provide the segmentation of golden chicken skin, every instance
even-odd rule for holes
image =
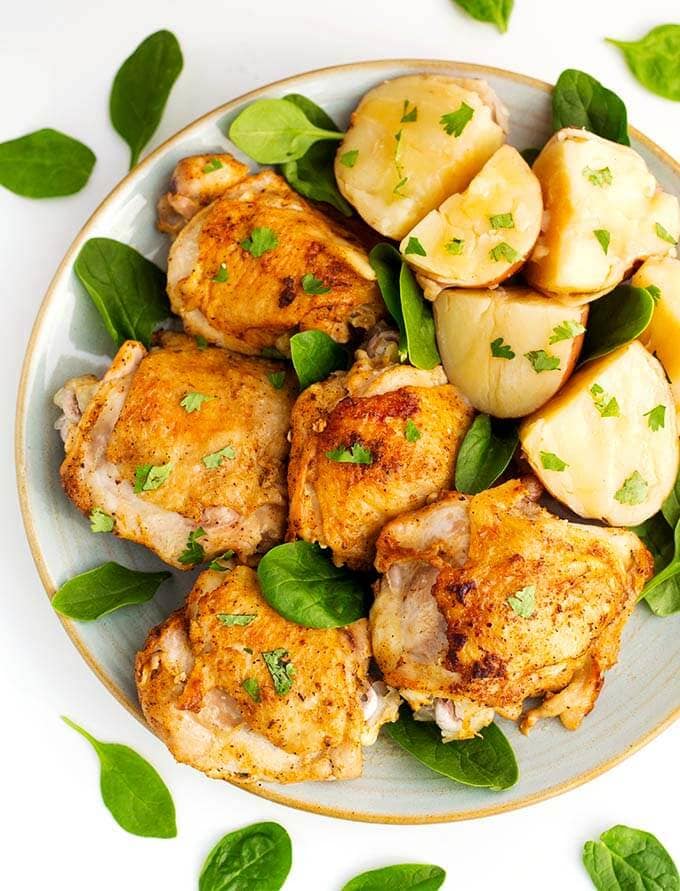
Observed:
[[[59,422],[67,453],[60,472],[66,495],[91,519],[94,531],[112,531],[120,537],[143,544],[172,566],[183,569],[233,550],[241,561],[249,561],[282,539],[286,518],[286,466],[290,412],[296,392],[293,377],[280,363],[234,355],[217,348],[200,349],[193,338],[165,332],[160,347],[147,351],[140,342],[125,341],[101,381],[89,376],[68,381],[54,399],[64,413]]]
[[[348,342],[355,329],[369,329],[386,314],[366,251],[347,228],[325,216],[290,188],[282,177],[270,170],[265,170],[221,191],[221,195],[193,216],[179,234],[170,250],[168,265],[168,292],[173,310],[181,316],[186,332],[204,336],[208,341],[251,356],[273,349],[289,355],[289,338],[299,330],[321,330],[338,342]],[[205,186],[192,187],[201,196],[207,194]],[[175,186],[183,182],[176,171]],[[172,199],[177,206],[177,193]]]
[[[269,607],[260,592],[256,572],[241,565],[225,574],[208,570],[200,575],[184,606],[151,632],[136,660],[136,681],[141,706],[150,725],[176,758],[213,777],[230,780],[291,782],[354,778],[362,774],[362,746],[374,743],[382,722],[396,720],[399,703],[397,694],[368,679],[369,644],[366,619],[342,629],[307,629],[285,619]]]
[[[371,359],[366,351],[359,350],[354,366],[306,389],[297,400],[292,416],[292,442],[288,478],[290,505],[288,539],[301,538],[330,548],[336,565],[345,564],[354,569],[367,569],[372,565],[376,538],[385,522],[405,511],[419,507],[452,483],[458,448],[473,419],[473,410],[465,398],[448,382],[441,366],[428,371],[393,363],[387,358]]]
[[[519,721],[525,733],[542,717],[559,716],[566,729],[576,729],[595,704],[605,673],[617,660],[621,634],[647,579],[653,574],[653,559],[636,535],[628,530],[581,525],[557,518],[536,503],[543,491],[534,477],[511,481],[472,497],[448,492],[440,501],[388,523],[378,539],[376,566],[381,574],[370,619],[374,655],[388,685],[396,687],[420,718],[438,722],[444,741],[469,738],[493,720],[495,713]],[[523,713],[524,699],[543,696],[542,704]]]

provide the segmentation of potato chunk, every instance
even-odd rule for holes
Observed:
[[[676,409],[680,414],[680,260],[668,257],[647,260],[633,277],[632,284],[638,287],[649,287],[656,300],[655,310],[650,324],[641,337],[643,345],[660,360],[670,381]]]
[[[460,389],[478,410],[503,418],[525,416],[548,401],[571,374],[581,348],[588,307],[567,307],[528,288],[511,287],[491,290],[446,290],[441,293],[434,305],[438,345],[443,364],[450,382]]]
[[[582,517],[600,519],[617,526],[636,526],[656,513],[671,490],[677,476],[679,455],[676,417],[669,385],[659,362],[636,340],[609,355],[587,364],[574,375],[562,391],[549,403],[525,421],[520,430],[520,438],[526,455],[536,474],[553,495]]]
[[[400,240],[411,227],[452,193],[462,191],[505,140],[504,130],[498,122],[504,112],[496,97],[483,81],[464,80],[438,75],[413,75],[386,81],[367,93],[356,108],[336,156],[335,173],[340,190],[369,225],[385,236]]]
[[[545,211],[542,231],[524,271],[528,282],[545,293],[576,304],[588,302],[608,292],[622,281],[637,261],[653,256],[675,255],[674,246],[680,230],[680,211],[677,198],[662,191],[641,157],[632,148],[614,143],[582,130],[562,129],[549,140],[532,167],[541,184]]]
[[[505,144],[491,157],[462,193],[452,195],[417,224],[401,242],[400,249],[409,263],[430,278],[442,284],[463,287],[481,287],[493,285],[507,278],[522,264],[533,248],[540,230],[543,208],[540,184],[517,150]]]

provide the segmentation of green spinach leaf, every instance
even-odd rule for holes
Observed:
[[[323,140],[339,141],[343,138],[343,134],[333,129],[315,126],[299,105],[285,99],[260,99],[250,104],[234,119],[229,128],[228,136],[237,147],[260,164],[281,164],[302,158],[313,144]]]
[[[110,95],[109,106],[110,118],[115,129],[131,149],[130,169],[135,166],[143,149],[152,137],[159,124],[171,90],[183,67],[183,57],[176,36],[167,30],[161,30],[147,37],[123,63],[115,76]]]
[[[52,129],[42,129],[0,144],[0,185],[21,196],[33,198],[48,198],[73,194],[81,190],[88,181],[96,160],[94,153],[85,145],[72,137]]]
[[[508,466],[515,452],[518,442],[518,432],[515,425],[492,420],[487,414],[480,414],[475,419],[462,442],[457,459],[455,473],[455,486],[458,491],[467,494],[476,494],[490,487],[501,476]]]
[[[58,589],[51,601],[53,608],[62,615],[80,621],[93,621],[124,606],[146,602],[152,599],[160,585],[167,579],[171,577],[171,573],[165,571],[153,572],[143,572],[130,569],[113,562],[107,562],[95,568],[77,575],[66,582]]]
[[[324,332],[313,330],[296,333],[291,337],[290,344],[291,357],[301,391],[317,381],[325,380],[333,371],[347,369],[348,355],[343,348]]]
[[[655,889],[666,891],[680,891],[680,876],[671,856],[655,836],[645,831],[621,825],[617,825],[601,834],[600,841],[586,841],[583,853],[583,862],[597,891],[641,891]]]
[[[625,284],[621,284],[611,292],[591,304],[581,359],[581,363],[607,355],[621,346],[639,337],[650,323],[654,311],[655,301],[647,289]]]
[[[655,27],[644,37],[638,41],[626,42],[606,37],[606,40],[621,49],[631,71],[642,85],[652,92],[664,98],[680,102],[680,24],[666,24]]]
[[[169,791],[157,771],[144,759],[132,749],[124,745],[100,742],[66,716],[61,718],[66,724],[87,739],[94,749],[100,761],[100,788],[103,802],[118,824],[129,833],[140,836],[158,838],[174,838],[177,834],[174,803]]]
[[[399,252],[392,245],[385,243],[379,243],[373,247],[369,255],[369,262],[375,273],[384,303],[393,320],[398,328],[400,336],[399,349],[400,355],[404,360],[407,354],[406,339],[406,334],[401,306],[399,283],[399,278],[403,260]]]
[[[371,870],[356,876],[343,886],[342,891],[417,891],[437,891],[442,885],[446,876],[445,870],[437,866],[422,864],[395,864],[387,867]]]
[[[672,561],[674,552],[673,529],[666,521],[662,513],[659,512],[639,525],[630,529],[641,539],[652,555],[654,559],[655,572],[659,573]]]
[[[411,364],[420,369],[431,369],[440,363],[440,357],[437,349],[434,320],[430,304],[425,301],[422,290],[418,284],[410,268],[406,263],[402,263],[399,279],[399,286],[401,307],[406,335],[406,341],[408,354]]]
[[[665,501],[662,507],[662,513],[668,524],[673,528],[680,522],[680,474],[671,493]]]
[[[292,849],[290,837],[283,827],[273,822],[254,823],[244,828],[227,834],[213,847],[203,865],[199,879],[199,891],[244,891],[250,889],[261,891],[278,891],[284,885],[292,864]]]
[[[461,7],[473,18],[479,21],[495,25],[502,34],[506,32],[514,4],[514,0],[454,0]]]
[[[329,628],[346,626],[366,615],[364,588],[358,577],[345,568],[335,566],[318,545],[302,541],[296,541],[279,545],[268,551],[260,561],[257,572],[264,598],[275,611],[296,624],[312,628]]]
[[[99,312],[106,328],[118,349],[126,339],[139,340],[148,347],[153,330],[171,314],[166,293],[166,278],[165,273],[130,246],[109,238],[92,238],[87,241],[76,258],[74,270]]]
[[[674,544],[673,557],[666,567],[656,574],[647,584],[643,590],[642,595],[654,614],[662,617],[680,612],[680,523],[677,523],[673,537]],[[667,550],[662,550],[665,555]]]
[[[630,146],[628,131],[626,107],[620,98],[587,73],[574,69],[568,69],[562,72],[553,91],[552,104],[553,130],[558,130],[565,127],[584,128],[604,138]]]
[[[494,723],[482,729],[480,735],[468,740],[455,741],[442,743],[440,729],[432,722],[415,721],[409,708],[402,707],[399,720],[386,726],[387,733],[395,742],[432,770],[465,785],[489,788],[495,791],[501,791],[512,787],[518,780],[518,767],[512,748],[500,728]]]

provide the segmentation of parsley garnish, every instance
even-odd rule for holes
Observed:
[[[189,534],[186,547],[178,559],[181,564],[185,564],[193,565],[200,562],[204,559],[205,553],[203,546],[199,543],[198,539],[206,536],[206,531],[201,527],[199,527]]]
[[[213,282],[224,283],[229,280],[229,274],[226,262],[221,262],[219,267],[216,273],[212,279]]]
[[[292,687],[293,679],[295,675],[295,671],[294,667],[290,661],[288,651],[282,648],[271,651],[262,653],[262,657],[271,676],[277,695],[282,696],[287,694]]]
[[[503,259],[509,262],[513,262],[520,256],[507,242],[501,242],[493,248],[489,253],[490,258],[495,261]]]
[[[339,161],[345,166],[352,169],[355,165],[358,157],[359,151],[355,149],[346,152],[341,155]]]
[[[255,258],[259,258],[265,253],[271,251],[277,247],[278,243],[278,236],[270,227],[255,227],[249,236],[241,242],[241,247]]]
[[[663,404],[659,404],[643,415],[648,419],[648,426],[654,433],[665,427],[665,418],[666,408]]]
[[[607,167],[595,170],[587,166],[582,169],[583,176],[587,178],[590,183],[596,186],[601,187],[611,185],[613,181],[613,177],[610,169]]]
[[[301,281],[302,288],[305,293],[312,295],[319,295],[327,293],[331,291],[331,287],[324,284],[324,283],[321,279],[317,278],[311,273],[308,273],[302,276]]]
[[[597,239],[605,255],[608,253],[608,249],[610,244],[610,231],[602,229],[597,229],[592,231]]]
[[[514,220],[512,213],[509,212],[490,216],[489,220],[493,229],[510,229],[515,227]]]
[[[566,340],[574,338],[584,333],[586,329],[581,323],[573,320],[566,320],[553,328],[553,332],[549,340],[550,345]]]
[[[409,177],[407,176],[401,179],[396,185],[393,190],[393,194],[397,195],[399,197],[407,197],[405,193],[401,191],[408,181]]]
[[[223,163],[217,158],[213,158],[207,162],[203,168],[203,173],[209,173],[214,171],[223,167]]]
[[[336,449],[326,452],[326,457],[330,460],[341,463],[349,463],[369,465],[372,464],[373,458],[370,450],[360,443],[356,443],[348,448],[343,445],[338,446]]]
[[[614,497],[619,503],[633,506],[641,504],[646,500],[649,485],[646,481],[636,469],[624,482],[620,489],[615,493]]]
[[[245,678],[240,684],[253,701],[259,703],[261,699],[260,687],[256,678]]]
[[[221,555],[213,559],[209,564],[208,569],[219,572],[225,572],[230,571],[232,565],[225,565],[224,561],[230,561],[234,556],[234,551],[230,549],[226,551]]]
[[[90,525],[91,531],[94,533],[108,533],[113,531],[115,523],[113,517],[108,514],[99,507],[95,507],[89,515]]]
[[[196,345],[200,351],[204,350],[208,347],[208,342],[204,336],[199,334],[195,336]]]
[[[599,384],[595,383],[590,389],[591,395],[596,408],[603,418],[620,416],[620,409],[616,398],[604,390]]]
[[[278,390],[282,388],[285,381],[285,371],[279,371],[277,372],[272,372],[268,374],[268,379],[274,388]]]
[[[417,106],[414,105],[412,109],[409,110],[410,101],[406,98],[403,102],[403,112],[399,123],[409,123],[417,121]]]
[[[536,350],[524,354],[536,373],[540,373],[546,371],[560,370],[560,358],[544,350]]]
[[[458,255],[462,254],[464,243],[465,243],[463,239],[455,238],[450,241],[443,246],[446,252],[452,255]]]
[[[218,619],[224,626],[247,626],[257,618],[257,614],[229,614],[221,613],[216,615]]]
[[[645,288],[653,299],[655,303],[660,299],[661,295],[661,291],[659,287],[653,284],[645,286]]]
[[[181,407],[183,407],[187,413],[192,413],[200,410],[204,402],[213,400],[218,397],[207,395],[193,391],[185,395],[180,402]]]
[[[411,236],[404,251],[404,255],[413,254],[424,256],[428,256],[426,251],[418,239],[418,238]]]
[[[211,469],[217,468],[222,464],[222,460],[226,458],[230,460],[234,459],[236,453],[234,447],[230,445],[228,445],[216,452],[203,456],[202,461],[206,468]]]
[[[514,612],[522,618],[529,618],[535,612],[535,605],[536,585],[528,585],[519,590],[513,595],[507,598],[507,602]]]
[[[544,469],[560,472],[564,471],[569,465],[560,458],[555,453],[541,451],[540,454],[541,462]]]
[[[655,230],[658,237],[667,242],[673,245],[677,244],[677,239],[673,237],[663,225],[656,221],[655,226]]]
[[[157,466],[146,464],[138,466],[135,470],[135,477],[134,490],[135,494],[145,491],[152,491],[158,489],[162,484],[166,482],[173,468],[172,461],[166,464]]]
[[[469,106],[464,101],[456,111],[442,115],[440,122],[448,136],[449,135],[460,136],[467,125],[474,115],[474,110]]]
[[[515,354],[510,345],[504,343],[504,337],[499,337],[490,343],[491,353],[493,357],[510,360],[515,358]]]
[[[409,419],[406,424],[404,432],[404,435],[407,441],[412,443],[415,442],[421,438],[422,434],[413,421]]]

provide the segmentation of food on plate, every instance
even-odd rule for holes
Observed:
[[[369,225],[385,236],[399,240],[423,217],[453,193],[463,191],[485,163],[505,141],[505,112],[496,96],[484,81],[430,74],[404,76],[384,82],[366,93],[353,113],[350,125],[336,154],[335,175],[341,192]]]
[[[468,402],[447,380],[440,365],[429,371],[398,364],[386,354],[371,358],[367,352],[360,350],[350,372],[337,372],[323,382],[312,385],[299,396],[291,418],[292,434],[288,482],[290,503],[288,538],[300,538],[330,548],[336,565],[344,564],[354,569],[368,569],[373,563],[375,541],[384,523],[404,511],[420,506],[452,483],[458,447],[472,421],[473,411]]]
[[[448,379],[468,398],[476,409],[500,418],[525,416],[547,402],[569,378],[580,353],[588,314],[588,307],[569,307],[532,289],[520,285],[492,289],[447,289],[440,294],[434,305],[438,347]]]
[[[578,304],[586,303],[610,291],[621,282],[637,263],[645,258],[674,255],[680,229],[680,210],[677,198],[661,189],[641,156],[630,147],[609,141],[587,131],[568,128],[559,131],[549,140],[531,168],[541,183],[545,212],[542,230],[524,271],[529,284],[558,299]]]
[[[649,289],[655,300],[655,307],[651,322],[641,337],[641,341],[648,350],[660,360],[669,379],[676,409],[680,413],[680,260],[667,257],[647,260],[632,278],[632,285]]]
[[[149,350],[135,340],[124,343],[100,383],[89,376],[68,381],[54,399],[64,413],[58,424],[65,442],[66,456],[60,470],[65,493],[100,529],[147,546],[166,562],[182,570],[233,550],[241,561],[251,559],[282,539],[287,515],[286,484],[287,433],[295,391],[293,376],[281,363],[237,356],[216,348],[202,349],[187,335],[165,333],[160,347]]]
[[[526,456],[534,471],[550,493],[580,516],[602,520],[614,526],[637,526],[657,512],[671,491],[678,473],[678,432],[672,394],[661,364],[636,340],[602,358],[585,364],[550,402],[524,421],[520,429],[520,439]]]
[[[519,721],[525,733],[542,717],[559,716],[566,729],[576,729],[594,705],[602,685],[604,672],[617,661],[621,632],[653,567],[651,556],[633,532],[576,524],[557,518],[537,504],[542,488],[534,478],[511,481],[472,497],[450,492],[434,503],[387,523],[378,540],[376,566],[381,574],[370,619],[374,656],[388,685],[397,688],[419,719],[437,721],[445,741],[469,738],[499,715]],[[544,696],[542,703],[523,713],[524,699]]]
[[[514,147],[503,145],[486,163],[462,192],[452,195],[421,219],[403,238],[400,249],[405,258],[421,274],[441,285],[468,288],[491,286],[506,279],[521,266],[533,248],[540,231],[543,209],[540,184],[529,166]]]
[[[143,650],[137,655],[135,675],[140,702],[147,720],[178,760],[191,765],[213,777],[246,781],[296,782],[306,780],[347,779],[361,775],[363,745],[373,744],[382,723],[396,719],[400,698],[381,683],[373,683],[368,676],[369,642],[365,618],[342,629],[308,629],[287,621],[270,607],[260,593],[256,573],[248,567],[240,566],[225,574],[208,570],[200,574],[184,606],[150,632]]]
[[[298,330],[319,329],[341,343],[349,340],[354,329],[369,329],[384,315],[384,306],[365,250],[346,228],[328,218],[290,188],[284,179],[269,169],[243,179],[194,216],[179,233],[170,250],[168,265],[168,292],[173,311],[181,317],[185,330],[221,346],[254,356],[272,348],[288,356],[290,337]]]

